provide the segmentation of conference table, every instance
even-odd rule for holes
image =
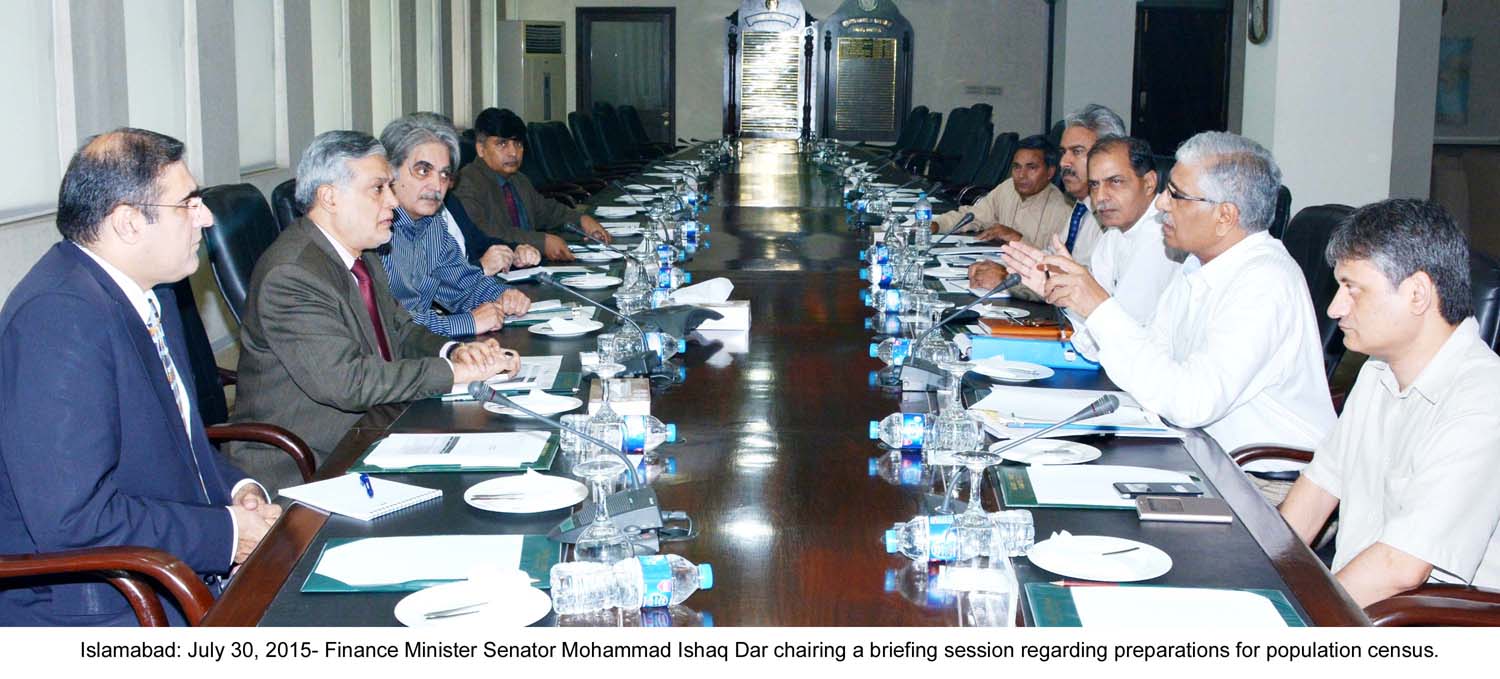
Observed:
[[[841,204],[840,180],[799,155],[795,142],[745,140],[738,161],[714,179],[706,215],[710,245],[685,265],[697,281],[723,276],[735,284],[732,298],[750,301],[752,329],[695,341],[674,361],[685,367],[685,379],[654,382],[650,412],[678,428],[678,441],[659,448],[663,460],[650,473],[662,508],[688,512],[697,537],[663,544],[660,550],[714,566],[715,584],[665,614],[638,615],[633,612],[560,619],[550,614],[538,624],[657,624],[737,626],[952,626],[977,622],[967,598],[934,587],[935,570],[885,551],[884,530],[929,509],[948,474],[909,474],[921,456],[883,449],[867,436],[869,423],[896,411],[931,408],[932,396],[872,386],[871,373],[882,366],[868,355],[871,333],[862,322],[873,313],[860,301],[857,252],[870,243],[869,233],[850,228]],[[1154,544],[1172,556],[1172,570],[1146,584],[1267,589],[1283,592],[1307,624],[1368,625],[1364,616],[1213,440],[1194,430],[1184,439],[1095,438],[1106,462],[1190,472],[1236,514],[1232,524],[1143,523],[1129,510],[1033,509],[1038,540],[1056,531],[1117,536]],[[392,474],[393,479],[443,490],[443,499],[368,523],[293,505],[232,581],[203,624],[250,626],[385,626],[398,624],[392,611],[402,593],[303,593],[301,589],[325,543],[338,538],[440,534],[546,534],[568,511],[521,515],[481,512],[463,503],[463,490],[494,474]],[[322,478],[343,474],[370,445],[393,432],[478,432],[546,427],[489,413],[476,403],[427,400],[376,407],[349,431],[317,474]],[[563,355],[563,371],[579,370],[578,352],[594,350],[594,336],[556,340],[509,327],[493,336],[525,355]],[[1107,375],[1061,370],[1040,386],[1108,387]],[[1018,557],[1013,563],[1020,583],[1055,581],[1059,578]],[[970,400],[983,396],[985,380],[971,374],[964,391]],[[535,283],[520,286],[537,300],[560,297]],[[991,482],[982,492],[988,510],[1000,508]],[[1021,623],[1032,622],[1023,600]],[[1056,313],[1037,303],[1035,314]],[[608,291],[589,295],[607,301]]]

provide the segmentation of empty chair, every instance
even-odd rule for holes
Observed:
[[[914,147],[924,131],[929,107],[919,105],[911,110],[904,119],[898,133],[896,141],[892,144],[877,144],[862,142],[857,146],[883,150],[890,154],[894,154]]]
[[[950,201],[956,201],[962,190],[972,184],[980,168],[986,161],[990,150],[993,127],[989,122],[980,122],[972,132],[970,143],[964,150],[962,156],[949,175],[942,179],[942,186],[935,193]]]
[[[629,170],[600,170],[592,166],[586,156],[578,146],[572,133],[566,124],[556,121],[542,124],[547,132],[549,141],[553,143],[559,152],[563,163],[568,169],[571,176],[583,179],[592,179],[605,181],[630,175]]]
[[[1338,284],[1325,256],[1325,250],[1332,232],[1353,210],[1351,206],[1331,204],[1303,208],[1288,224],[1282,241],[1289,253],[1301,268],[1307,283],[1316,315],[1324,353],[1326,374],[1331,377],[1345,351],[1337,320],[1329,318],[1325,312],[1338,290]]]
[[[612,157],[630,161],[647,160],[661,155],[656,149],[644,148],[637,145],[633,138],[618,117],[615,108],[607,102],[596,102],[593,106],[594,120]]]
[[[934,149],[942,126],[942,112],[929,112],[920,135],[914,145],[907,151],[929,151]]]
[[[559,181],[550,174],[543,157],[542,146],[534,125],[528,125],[525,142],[526,151],[521,164],[521,171],[533,184],[540,194],[558,200],[571,207],[576,206],[578,202],[587,198],[589,194],[580,187]]]
[[[978,122],[988,123],[993,124],[993,105],[986,103],[976,103],[969,108],[976,114],[976,118]]]
[[[957,201],[962,205],[971,205],[1009,178],[1013,159],[1019,140],[1018,132],[1004,132],[996,137],[984,161],[970,184],[958,192]]]
[[[258,189],[250,184],[232,184],[208,187],[202,190],[202,200],[214,216],[214,224],[206,230],[204,238],[207,243],[214,276],[227,304],[238,322],[242,316],[255,263],[280,233],[280,227],[264,197]]]
[[[583,152],[594,169],[598,171],[637,171],[645,164],[640,160],[630,161],[614,158],[592,118],[581,112],[575,111],[568,114],[568,124],[578,148]]]
[[[1290,217],[1290,208],[1292,200],[1291,191],[1284,185],[1280,185],[1278,192],[1278,196],[1272,223],[1269,229],[1270,234],[1275,238],[1281,239],[1284,233]]]
[[[660,156],[677,151],[680,147],[668,143],[654,142],[647,132],[644,124],[636,108],[630,105],[622,105],[616,108],[617,116],[632,140],[639,146],[655,149]]]
[[[937,142],[936,147],[929,151],[913,151],[906,154],[906,167],[909,171],[922,174],[933,179],[940,179],[948,176],[961,158],[965,148],[972,141],[971,134],[976,125],[976,114],[968,108],[960,107],[952,110],[949,114],[948,122]]]
[[[1500,260],[1481,252],[1471,250],[1471,281],[1474,314],[1479,325],[1480,335],[1492,349],[1500,350]]]
[[[476,137],[474,130],[471,128],[463,130],[460,134],[460,143],[459,147],[460,155],[458,166],[460,169],[477,158]]]
[[[1050,128],[1046,134],[1049,141],[1055,146],[1061,146],[1061,138],[1065,130],[1065,121],[1059,120]]]
[[[295,189],[296,183],[295,179],[289,179],[276,186],[273,190],[271,198],[271,205],[279,230],[285,230],[302,217],[303,213],[298,207],[295,200]]]

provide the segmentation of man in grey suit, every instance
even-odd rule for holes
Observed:
[[[564,239],[548,231],[559,231],[565,224],[576,222],[586,232],[607,243],[612,240],[607,231],[593,217],[541,195],[520,168],[525,154],[526,125],[518,116],[506,109],[487,108],[479,114],[474,124],[477,158],[461,169],[453,193],[477,227],[491,237],[507,242],[537,248],[547,260],[570,261],[574,258]]]
[[[320,466],[363,412],[375,406],[442,394],[455,385],[517,370],[520,357],[491,340],[462,344],[447,341],[416,324],[389,292],[387,273],[375,249],[389,241],[397,201],[391,189],[392,172],[381,144],[371,136],[355,131],[330,131],[316,137],[298,165],[296,200],[307,216],[282,233],[256,264],[242,321],[238,392],[233,421],[268,421],[293,431],[313,448]],[[264,446],[240,445],[229,453],[247,472],[273,490],[300,482],[289,459]]]

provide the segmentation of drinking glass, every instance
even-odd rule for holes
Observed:
[[[965,512],[955,518],[952,530],[959,531],[959,560],[973,559],[990,553],[990,544],[993,538],[993,525],[983,509],[981,491],[986,469],[1000,461],[999,455],[990,452],[984,444],[984,438],[977,422],[970,420],[971,431],[966,447],[955,451],[954,457],[970,471],[970,494]]]
[[[608,513],[607,497],[614,480],[629,467],[609,448],[589,443],[584,446],[584,452],[573,468],[573,473],[590,481],[595,513],[589,526],[580,533],[575,544],[574,561],[590,561],[611,564],[633,556],[633,546],[628,536],[613,524]],[[587,425],[589,435],[617,448],[623,443],[624,422],[613,410],[610,404],[611,391],[609,380],[601,382],[602,401],[598,412],[589,418]]]

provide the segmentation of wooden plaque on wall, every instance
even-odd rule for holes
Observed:
[[[820,23],[823,74],[821,127],[824,135],[840,139],[864,141],[893,141],[897,136],[901,122],[910,109],[913,35],[910,25],[891,0],[846,0],[835,13]]]

